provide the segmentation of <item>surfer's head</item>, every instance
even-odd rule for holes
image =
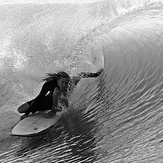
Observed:
[[[57,73],[48,73],[46,78],[43,79],[43,81],[52,81],[52,80],[56,81],[57,79],[57,83],[60,88],[60,89],[64,90],[68,88],[68,84],[70,80],[70,78],[69,74],[63,71],[61,71]]]
[[[70,78],[69,74],[63,71],[58,72],[56,75],[58,78],[64,77],[62,78],[69,78],[70,80]]]
[[[68,88],[68,84],[70,80],[70,77],[66,72],[62,71],[60,72],[57,73],[58,80],[57,78],[57,83],[61,90],[64,90]]]

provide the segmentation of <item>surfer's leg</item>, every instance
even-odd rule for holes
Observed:
[[[27,114],[28,111],[33,101],[32,99],[31,101],[27,101],[29,102],[23,104],[18,108],[18,112],[21,113],[26,113],[24,114],[20,117],[20,121],[21,120],[27,117],[29,113]]]
[[[21,113],[25,113],[28,109],[30,106],[28,103],[26,103],[22,104],[18,109],[18,112]]]

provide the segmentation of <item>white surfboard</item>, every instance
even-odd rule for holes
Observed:
[[[62,114],[62,112],[58,113],[53,117],[51,118],[46,118],[47,112],[37,112],[37,113],[29,115],[27,118],[25,118],[19,122],[14,126],[12,130],[11,135],[20,136],[32,136],[37,135],[41,133],[46,130],[52,126],[56,124],[57,121],[61,118]]]

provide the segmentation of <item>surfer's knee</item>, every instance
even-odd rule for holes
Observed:
[[[17,109],[19,113],[25,113],[28,109],[30,106],[28,103],[24,103],[26,104],[23,104]]]

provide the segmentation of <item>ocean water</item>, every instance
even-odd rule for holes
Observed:
[[[0,162],[7,163],[40,163],[133,163],[163,163],[163,68],[163,5],[161,1],[144,0],[132,1],[108,1],[110,0],[80,4],[12,4],[0,5],[0,93]],[[18,106],[35,97],[39,92],[43,83],[42,80],[46,75],[46,73],[55,72],[62,70],[67,71],[71,76],[76,75],[80,72],[95,72],[101,68],[104,68],[103,73],[97,78],[82,79],[74,89],[69,98],[70,104],[66,112],[56,125],[47,133],[43,135],[32,137],[13,137],[9,135],[13,126],[19,119],[20,115],[17,111]]]

